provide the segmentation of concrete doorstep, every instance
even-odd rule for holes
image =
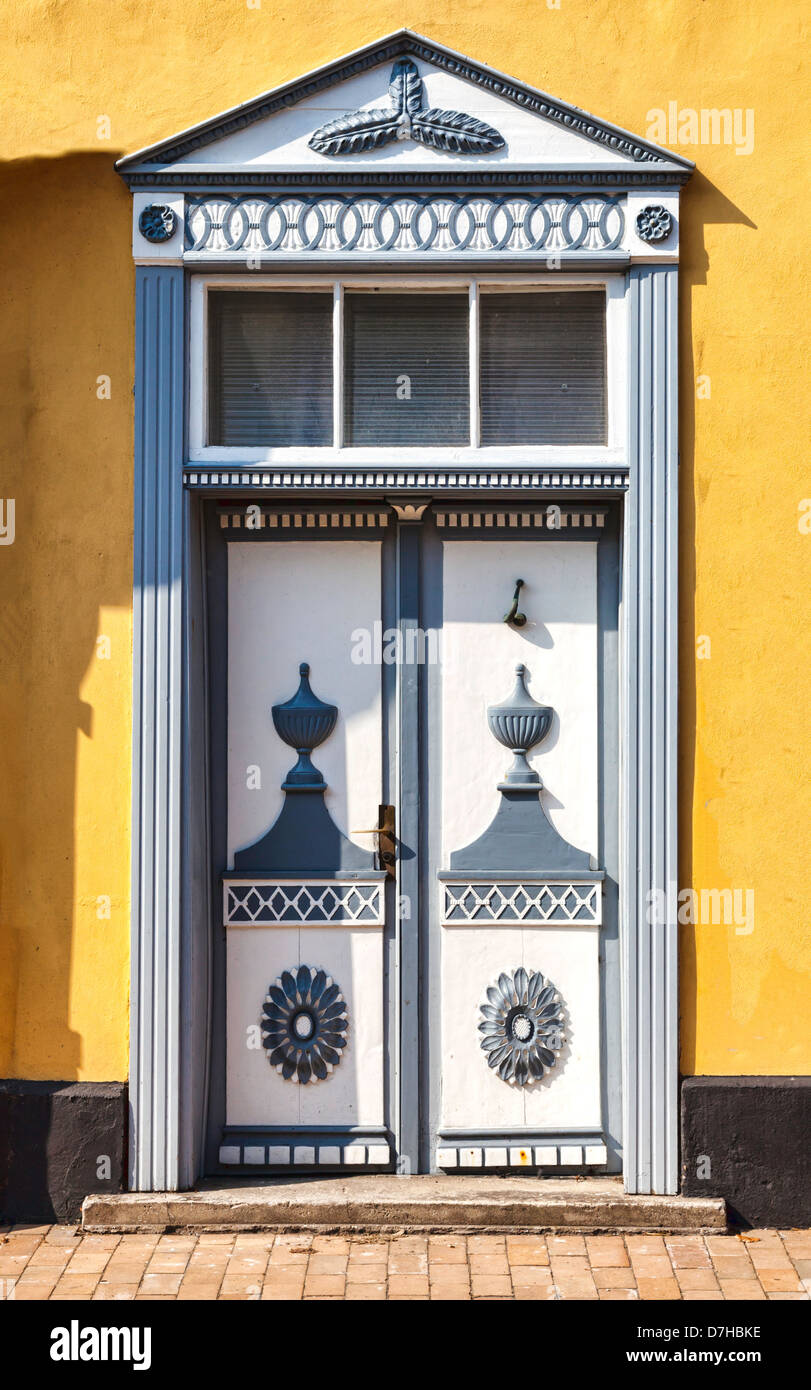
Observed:
[[[427,1231],[484,1232],[489,1231],[710,1233],[725,1232],[727,1223],[725,1203],[721,1198],[692,1198],[675,1195],[634,1195],[624,1192],[621,1178],[547,1179],[521,1177],[357,1175],[350,1177],[281,1178],[261,1184],[248,1181],[226,1186],[208,1182],[188,1192],[101,1194],[86,1196],[82,1208],[82,1229],[89,1232],[156,1232],[183,1230],[206,1231]]]

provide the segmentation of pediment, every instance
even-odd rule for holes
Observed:
[[[519,171],[547,182],[681,183],[690,175],[691,161],[404,29],[320,69],[120,161],[117,169],[134,185],[151,180],[196,186],[240,179],[258,183],[301,174],[319,180],[407,176],[494,182]]]

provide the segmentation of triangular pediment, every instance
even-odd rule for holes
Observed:
[[[664,181],[682,182],[694,166],[686,159],[405,29],[320,69],[120,161],[117,168],[126,177],[141,174],[187,175],[192,183],[242,174],[248,179],[309,173],[315,178],[410,174],[417,176],[487,175],[495,182],[510,170],[566,176],[589,175],[598,180],[645,174]]]

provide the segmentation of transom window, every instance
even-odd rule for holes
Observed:
[[[202,447],[249,450],[407,448],[424,449],[481,449],[512,446],[606,446],[609,442],[609,377],[606,286],[602,284],[547,286],[486,285],[468,281],[455,285],[410,287],[329,285],[249,287],[209,286],[206,294],[204,435]]]

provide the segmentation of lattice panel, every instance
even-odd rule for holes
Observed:
[[[253,878],[237,881],[227,881],[224,885],[224,923],[226,927],[254,927],[287,925],[382,926],[384,909],[383,884],[378,881],[285,881]]]
[[[491,881],[487,882],[446,882],[442,884],[443,903],[442,914],[444,924],[482,925],[498,923],[599,924],[601,920],[601,884],[572,882],[512,883]]]

